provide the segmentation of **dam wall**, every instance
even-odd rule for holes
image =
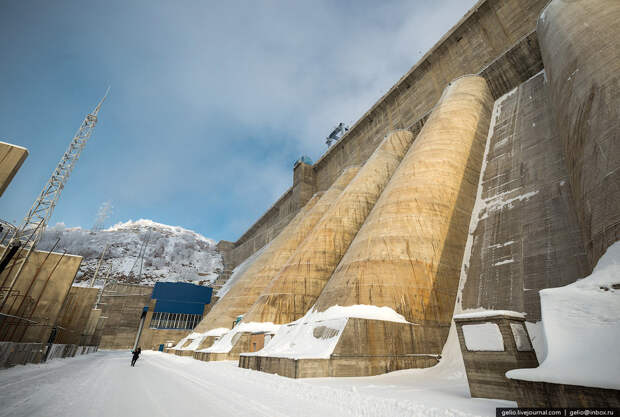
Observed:
[[[463,309],[480,307],[525,312],[529,321],[541,320],[539,290],[566,285],[588,275],[607,247],[620,239],[620,97],[620,43],[614,26],[620,17],[620,3],[606,0],[552,1],[539,18],[538,30],[545,70],[496,103],[497,120],[490,136],[482,182],[477,225],[472,228],[473,238],[470,260],[466,267],[462,299]]]
[[[389,134],[343,191],[337,200],[319,222],[282,269],[273,278],[271,282],[244,317],[243,322],[269,322],[280,324],[292,322],[303,317],[315,302],[362,225],[413,141],[413,135],[407,131],[397,131]]]
[[[315,192],[327,190],[345,167],[364,164],[388,132],[398,129],[408,129],[416,136],[449,81],[466,74],[479,74],[486,79],[493,97],[497,98],[539,72],[543,66],[536,34],[536,20],[548,0],[481,0],[445,35],[336,143],[312,166],[303,163],[303,170],[296,167],[293,186],[288,190],[230,248],[233,268],[274,238],[304,205]]]
[[[278,357],[300,357],[308,345],[324,343],[319,339],[332,339],[334,344],[328,362],[323,361],[320,373],[313,374],[305,368],[314,366],[304,361],[295,367],[304,370],[302,374],[314,376],[350,376],[373,375],[394,370],[434,365],[448,335],[459,281],[462,258],[467,237],[471,212],[476,199],[476,192],[494,100],[485,79],[479,76],[464,76],[449,83],[439,102],[393,175],[318,298],[312,311],[300,321],[290,325],[293,333],[311,333],[316,340],[292,343],[288,349],[276,349],[282,334],[275,336],[273,354],[268,353],[272,345],[266,345],[265,352],[254,354],[265,364]],[[391,320],[382,315],[358,316],[360,307],[367,311],[392,311]],[[241,358],[241,364],[258,370],[258,362]],[[338,316],[325,320],[320,315],[329,311],[339,311]],[[277,372],[279,368],[264,364],[260,369],[269,372]]]
[[[214,305],[213,309],[204,318],[194,331],[203,332],[219,328],[230,328],[237,317],[246,313],[269,284],[273,278],[287,262],[307,236],[311,233],[316,224],[337,200],[341,193],[358,172],[358,167],[351,167],[344,171],[336,182],[324,193],[317,193],[273,241],[264,250],[252,264],[236,280],[234,285],[224,297]]]
[[[543,10],[538,2],[482,1],[434,49],[313,166],[296,164],[295,185],[303,175],[306,193],[314,183],[316,193],[280,234],[244,264],[245,271],[211,312],[210,324],[199,330],[212,346],[195,352],[194,358],[205,360],[239,359],[239,366],[294,377],[354,376],[373,375],[406,368],[434,366],[441,357],[456,310],[512,310],[529,323],[541,320],[540,290],[570,284],[589,274],[600,257],[610,245],[619,240],[620,210],[620,39],[614,26],[620,17],[620,2],[607,0],[554,0]],[[484,38],[479,47],[445,62],[434,56],[451,37],[466,34],[460,29],[475,21],[470,37],[487,24],[478,14],[501,10],[518,15],[520,5],[538,14],[537,31],[528,31],[509,48],[476,70],[448,81],[439,77],[450,61],[457,72],[482,62],[479,53],[496,45],[499,39]],[[412,143],[392,175],[376,170],[376,155],[383,151],[384,129],[394,129],[398,133],[407,132]],[[406,88],[424,92],[410,104],[404,96],[403,81],[421,77]],[[243,245],[270,229],[261,218]],[[360,170],[348,184],[338,184],[350,169]],[[362,130],[373,120],[383,117],[376,130]],[[244,315],[239,326],[229,330],[230,323],[236,315]],[[408,120],[403,111],[414,105],[416,116]],[[434,89],[441,83],[444,89],[440,96]]]
[[[153,287],[137,285],[115,283],[106,286],[101,297],[101,316],[105,318],[104,324],[100,334],[100,338],[99,349],[129,349],[133,348],[144,307],[149,305],[151,297],[153,291]]]
[[[541,50],[549,83],[550,99],[562,143],[578,217],[582,227],[585,248],[592,268],[608,247],[620,238],[620,142],[620,38],[618,34],[618,23],[620,19],[620,2],[614,0],[572,1],[551,2],[539,19],[537,29],[541,43]]]
[[[467,235],[471,211],[474,205],[478,180],[493,103],[487,84],[482,77],[466,76],[450,83],[438,105],[393,176],[316,303],[316,311],[324,311],[333,306],[367,305],[388,306],[403,316],[407,321],[421,325],[450,325],[455,294],[458,283],[463,251]],[[442,306],[447,306],[449,311],[442,310]]]
[[[542,72],[496,102],[494,127],[489,136],[484,170],[480,184],[480,197],[473,215],[471,254],[467,254],[464,286],[462,294],[462,307],[466,309],[482,307],[489,309],[526,312],[529,321],[540,321],[540,307],[539,290],[569,284],[589,273],[590,268],[583,243],[561,140],[550,103],[545,76]]]
[[[65,298],[69,292],[82,260],[81,256],[33,250],[22,270],[18,280],[8,294],[5,294],[23,258],[19,255],[15,255],[0,276],[0,282],[3,289],[2,296],[7,295],[6,301],[1,310],[3,314],[0,320],[0,340],[4,341],[24,343],[46,343],[52,331],[53,327],[57,324]]]
[[[95,311],[99,313],[95,313],[97,321],[101,312],[98,310],[93,310],[99,290],[99,288],[71,287],[59,317],[57,325],[59,329],[56,337],[53,343],[62,344],[86,345],[94,332],[96,323],[95,317],[91,319],[91,313]]]

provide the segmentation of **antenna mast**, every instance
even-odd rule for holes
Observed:
[[[112,211],[113,207],[110,201],[107,201],[102,204],[98,211],[96,219],[91,231],[96,232],[103,230],[106,220]]]
[[[4,295],[0,308],[3,307],[33,249],[36,247],[45,229],[62,191],[71,173],[97,122],[97,115],[109,92],[109,87],[103,98],[92,112],[87,115],[71,141],[69,146],[47,183],[5,248],[0,263],[0,273],[4,270],[12,258],[19,252],[5,280],[10,280],[10,284]],[[14,267],[21,262],[16,272],[12,274]]]

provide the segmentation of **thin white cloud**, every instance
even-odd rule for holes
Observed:
[[[96,136],[106,141],[97,145],[98,157],[108,162],[103,175],[102,163],[79,167],[82,174],[99,193],[83,196],[84,203],[97,208],[103,199],[113,199],[119,213],[155,206],[198,194],[212,211],[193,203],[177,215],[195,218],[205,214],[203,234],[234,240],[292,184],[292,160],[303,153],[318,158],[325,150],[324,138],[338,121],[352,124],[384,93],[474,4],[476,0],[355,2],[308,1],[248,1],[206,2],[197,0],[180,2],[148,1],[109,1],[86,8],[78,1],[61,2],[52,9],[42,3],[32,20],[46,36],[57,36],[53,44],[59,55],[76,58],[93,70],[73,73],[70,65],[57,70],[69,85],[72,77],[104,78],[114,85]],[[63,217],[64,203],[54,220],[76,225],[76,220]],[[140,211],[130,217],[144,217]]]

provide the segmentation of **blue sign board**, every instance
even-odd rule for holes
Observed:
[[[151,298],[157,300],[155,307],[154,312],[160,312],[190,314],[202,314],[204,310],[204,305],[211,303],[213,288],[186,283],[166,282],[156,282]]]

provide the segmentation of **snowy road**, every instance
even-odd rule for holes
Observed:
[[[377,377],[363,378],[329,378],[305,380],[295,380],[238,368],[231,362],[206,363],[156,352],[144,352],[134,369],[130,367],[130,354],[126,352],[100,352],[76,358],[55,360],[45,365],[20,366],[0,371],[0,416],[185,416],[339,416],[446,416],[495,415],[495,407],[515,405],[510,402],[469,398],[464,378],[446,373],[435,373],[435,377],[416,371],[403,371]]]

